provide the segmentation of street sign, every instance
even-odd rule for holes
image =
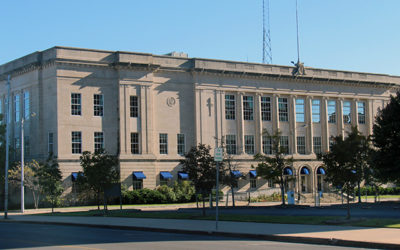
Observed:
[[[214,161],[217,162],[222,162],[223,160],[223,152],[222,148],[215,148],[214,155]]]

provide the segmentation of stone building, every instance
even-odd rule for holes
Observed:
[[[180,170],[179,161],[191,146],[202,143],[215,147],[220,138],[224,138],[227,152],[232,154],[243,178],[239,179],[238,191],[271,189],[270,183],[257,177],[256,171],[252,171],[253,155],[259,152],[269,153],[271,149],[270,141],[263,134],[264,129],[271,133],[278,129],[282,132],[281,142],[295,159],[294,165],[285,170],[285,174],[294,176],[297,181],[291,186],[297,191],[308,193],[324,188],[323,177],[325,172],[315,154],[329,150],[329,138],[349,131],[352,126],[356,126],[366,135],[371,134],[376,111],[388,102],[389,96],[399,89],[400,77],[387,75],[311,68],[306,67],[304,72],[290,66],[285,66],[195,58],[189,58],[183,53],[173,53],[166,55],[60,47],[54,47],[44,51],[33,53],[0,66],[0,111],[4,114],[6,98],[6,77],[11,75],[11,111],[10,115],[12,144],[19,149],[21,118],[25,117],[25,151],[28,158],[44,159],[50,151],[58,156],[65,183],[72,182],[80,170],[79,159],[82,151],[92,151],[104,147],[108,153],[119,155],[120,161],[121,181],[130,188],[150,188],[188,177]]]

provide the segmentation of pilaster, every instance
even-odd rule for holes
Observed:
[[[237,100],[236,105],[237,109],[236,113],[237,127],[237,141],[238,153],[239,155],[244,153],[244,130],[243,111],[243,97],[244,93],[242,92],[237,92],[236,97]]]
[[[312,113],[312,98],[308,96],[305,101],[305,110],[306,132],[307,130],[306,135],[305,141],[306,145],[306,154],[312,154],[313,152],[313,132]]]
[[[321,101],[321,136],[322,134],[321,142],[322,152],[325,152],[329,150],[329,133],[328,114],[328,109],[327,111],[328,103],[328,99],[325,97],[323,97]]]
[[[262,130],[261,103],[261,95],[260,93],[256,93],[255,98],[254,109],[255,107],[255,117],[254,115],[255,121],[255,153],[262,153]]]

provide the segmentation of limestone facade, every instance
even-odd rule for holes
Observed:
[[[322,164],[316,160],[316,151],[329,151],[329,137],[344,134],[354,125],[367,135],[372,133],[373,122],[378,110],[388,102],[390,95],[400,89],[400,77],[387,75],[309,68],[305,67],[305,75],[293,75],[294,67],[196,58],[188,58],[183,54],[159,55],[116,51],[107,51],[62,47],[55,47],[31,54],[0,66],[0,84],[1,110],[3,114],[6,106],[6,77],[11,75],[11,142],[18,147],[22,115],[26,115],[25,130],[27,158],[44,159],[51,150],[57,155],[65,181],[69,182],[73,178],[70,173],[81,171],[79,156],[81,151],[94,151],[95,147],[104,146],[107,152],[119,155],[120,163],[121,181],[132,189],[134,181],[134,172],[142,172],[146,177],[142,182],[143,187],[154,188],[165,182],[160,172],[170,172],[174,180],[178,180],[179,160],[183,158],[182,154],[198,143],[209,144],[213,149],[224,137],[226,144],[229,138],[230,151],[244,177],[239,182],[238,191],[269,189],[268,181],[256,178],[250,189],[250,172],[254,154],[268,150],[267,140],[263,140],[263,130],[271,132],[279,129],[287,140],[289,152],[295,160],[292,170],[298,181],[294,189],[305,192],[315,191],[318,184],[318,167]],[[27,112],[37,115],[30,118]]]

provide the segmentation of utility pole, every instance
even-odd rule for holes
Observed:
[[[7,219],[8,211],[8,178],[9,158],[9,137],[10,109],[10,75],[8,75],[7,84],[7,100],[5,122],[6,120],[6,148],[5,177],[5,184],[4,193],[5,191],[4,200],[4,218]]]
[[[21,213],[24,213],[24,115],[22,115],[21,124]]]

